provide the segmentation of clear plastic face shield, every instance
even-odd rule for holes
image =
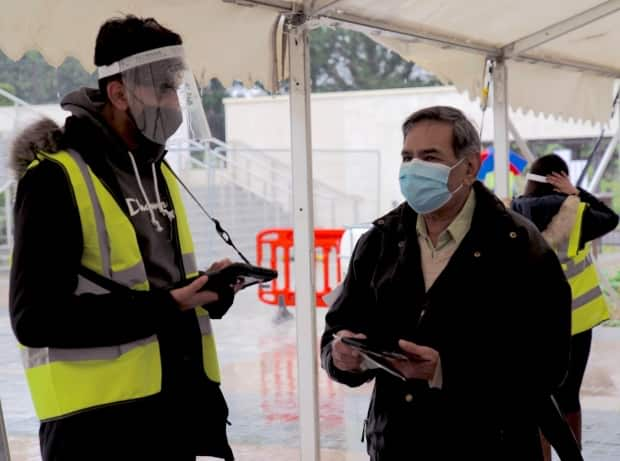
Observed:
[[[174,134],[176,138],[200,141],[210,137],[210,133],[199,93],[192,73],[186,61],[182,45],[154,49],[130,56],[108,66],[98,67],[99,79],[119,74],[124,85],[130,113],[137,127],[145,138],[163,146]]]

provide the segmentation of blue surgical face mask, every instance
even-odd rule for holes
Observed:
[[[439,163],[429,162],[417,159],[402,163],[400,168],[399,177],[401,192],[412,209],[419,214],[426,214],[437,210],[447,203],[456,191],[457,191],[464,185],[462,184],[451,193],[448,188],[448,182],[450,171],[459,165],[465,159],[463,158],[451,167]]]

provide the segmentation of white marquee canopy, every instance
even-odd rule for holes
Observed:
[[[153,17],[183,35],[190,61],[200,81],[216,76],[226,83],[236,79],[248,82],[261,81],[267,86],[286,73],[290,74],[291,138],[294,207],[298,356],[298,382],[300,409],[301,461],[319,460],[317,368],[315,310],[312,174],[308,30],[317,26],[344,27],[361,31],[473,96],[478,96],[485,80],[485,61],[494,62],[493,85],[496,185],[500,194],[505,196],[508,189],[508,106],[579,119],[606,122],[609,118],[614,80],[620,77],[620,0],[206,0],[23,0],[8,2],[0,7],[0,49],[13,59],[18,59],[26,50],[37,49],[54,65],[60,64],[66,56],[75,56],[90,70],[96,32],[104,19],[128,13]],[[280,13],[286,13],[289,21],[288,33],[282,34]],[[608,148],[602,164],[611,157],[613,150]],[[610,145],[619,141],[616,133]]]
[[[109,18],[132,14],[144,17],[153,17],[166,26],[181,34],[186,52],[198,79],[205,83],[214,76],[228,84],[234,79],[253,83],[257,81],[270,82],[273,63],[272,28],[278,13],[273,10],[261,8],[243,8],[216,0],[24,0],[3,2],[0,6],[0,48],[10,59],[17,60],[28,50],[39,50],[51,65],[58,66],[69,56],[77,58],[86,69],[92,72],[95,68],[93,60],[96,35],[101,24]]]
[[[311,25],[336,25],[364,30],[376,40],[473,96],[479,95],[483,82],[483,67],[486,58],[505,57],[509,74],[508,96],[511,106],[571,118],[606,122],[609,116],[613,79],[620,77],[620,1],[582,0],[467,0],[308,0]],[[92,70],[94,42],[98,27],[107,18],[127,13],[154,17],[182,34],[191,61],[199,79],[205,81],[216,76],[226,83],[234,79],[250,82],[260,81],[271,87],[274,73],[275,45],[274,33],[279,10],[303,9],[302,1],[266,0],[105,0],[25,0],[4,5],[0,17],[0,47],[11,59],[18,59],[29,49],[39,49],[51,65],[59,65],[68,56],[75,56],[88,69]],[[258,5],[243,8],[238,5]]]

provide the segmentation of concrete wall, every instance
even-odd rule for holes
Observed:
[[[369,160],[364,172],[357,172],[353,178],[347,179],[346,172],[351,170],[350,162],[343,161],[340,166],[334,164],[333,157],[329,162],[322,153],[315,155],[315,176],[331,185],[345,187],[350,193],[356,193],[366,185],[375,183],[377,174],[382,176],[378,194],[381,212],[391,209],[393,203],[402,201],[397,179],[402,143],[401,124],[408,115],[421,108],[433,105],[450,105],[460,108],[479,126],[481,119],[481,111],[477,102],[472,102],[465,94],[461,94],[451,87],[424,88],[312,94],[312,128],[314,149],[334,149],[351,151],[374,150],[379,152],[380,164],[374,168]],[[290,149],[290,132],[288,96],[278,96],[247,99],[225,99],[227,141],[232,144],[264,149]],[[601,128],[588,124],[561,121],[518,111],[511,114],[512,120],[525,139],[543,139],[597,137]],[[492,110],[488,109],[485,116],[483,140],[491,140],[493,133],[493,123]],[[290,162],[290,152],[272,153],[285,162]]]

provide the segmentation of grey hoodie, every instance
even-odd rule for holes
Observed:
[[[51,120],[45,119],[29,127],[15,142],[12,149],[10,163],[18,177],[22,176],[26,167],[34,157],[34,151],[54,152],[66,148],[76,149],[93,169],[103,160],[106,164],[101,174],[96,173],[107,185],[121,206],[125,210],[135,227],[150,283],[155,287],[164,288],[181,281],[180,259],[175,250],[175,215],[164,179],[157,169],[165,153],[162,147],[145,140],[145,146],[136,152],[129,152],[120,138],[103,121],[100,114],[104,104],[97,90],[83,88],[66,96],[61,103],[62,107],[72,113],[73,117],[68,118],[65,132]],[[93,166],[91,159],[96,161]]]
[[[20,172],[15,207],[15,240],[10,288],[10,311],[12,326],[19,342],[29,347],[79,348],[117,346],[157,334],[159,342],[162,376],[161,392],[153,396],[95,409],[42,424],[40,432],[43,459],[83,459],[76,456],[61,456],[64,449],[92,451],[92,447],[115,447],[126,437],[130,437],[130,445],[142,452],[133,459],[176,459],[163,456],[167,449],[185,450],[186,454],[215,456],[229,460],[233,459],[226,435],[227,406],[217,383],[210,381],[203,370],[201,331],[194,311],[181,311],[167,289],[185,274],[167,187],[158,168],[164,153],[163,148],[146,142],[131,157],[120,138],[106,126],[100,115],[102,101],[97,91],[84,89],[69,95],[62,105],[72,113],[61,130],[52,121],[43,121],[23,133],[14,145],[11,162]],[[51,153],[62,149],[75,149],[108,190],[133,223],[151,287],[149,291],[118,290],[98,295],[75,295],[83,245],[80,218],[71,189],[62,168],[53,162],[46,161],[24,173],[24,167],[29,164],[38,148]]]

